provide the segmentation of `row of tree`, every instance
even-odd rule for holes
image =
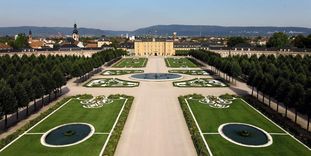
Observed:
[[[311,47],[311,35],[307,36],[300,35],[296,36],[289,36],[286,34],[282,32],[276,32],[278,33],[274,33],[269,39],[266,45],[267,48],[275,48],[280,49],[284,48],[295,47],[303,49],[310,49]],[[250,45],[250,39],[243,37],[229,37],[227,43],[228,47],[234,47],[240,44],[246,44]],[[254,40],[258,40],[262,38],[261,37],[258,37]]]
[[[1,116],[5,116],[5,125],[7,125],[7,115],[15,112],[18,120],[18,109],[20,108],[27,107],[26,112],[28,116],[28,106],[30,101],[34,101],[34,109],[37,110],[36,100],[45,96],[48,95],[50,101],[51,94],[57,95],[57,94],[61,93],[61,87],[66,84],[66,80],[72,77],[80,77],[86,75],[87,73],[109,61],[125,54],[124,50],[109,50],[101,52],[95,54],[91,57],[65,56],[51,56],[53,55],[45,56],[41,55],[37,57],[33,55],[29,56],[24,55],[21,57],[15,55],[11,57],[7,55],[0,57],[0,110]]]
[[[257,89],[257,99],[258,97],[258,92],[263,93],[263,102],[267,97],[269,100],[269,106],[271,102],[271,98],[277,99],[278,103],[277,110],[280,102],[285,105],[285,115],[286,117],[288,108],[294,108],[295,112],[295,123],[297,120],[297,113],[308,114],[308,121],[310,120],[311,112],[311,56],[306,56],[302,57],[298,55],[296,56],[280,56],[276,57],[273,55],[267,56],[263,55],[259,57],[255,56],[250,57],[244,56],[236,56],[223,58],[218,54],[212,52],[196,50],[189,53],[194,57],[201,60],[210,65],[215,67],[217,72],[218,70],[223,72],[230,77],[233,78],[245,79],[248,85],[252,86],[252,94],[254,94],[254,90]],[[309,129],[309,124],[307,126]]]

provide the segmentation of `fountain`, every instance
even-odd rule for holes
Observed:
[[[227,123],[222,125],[218,128],[218,132],[219,132],[221,136],[230,142],[241,146],[248,147],[266,147],[271,145],[273,141],[271,135],[262,129],[252,125],[243,123]]]
[[[92,125],[85,123],[71,123],[69,124],[64,124],[56,127],[43,134],[41,138],[41,144],[48,147],[66,147],[76,145],[88,139],[94,134],[95,130],[95,129]]]
[[[181,79],[182,77],[182,76],[178,74],[166,73],[145,73],[141,74],[136,74],[131,76],[130,78],[137,80],[142,80],[155,81],[159,81],[174,80]]]

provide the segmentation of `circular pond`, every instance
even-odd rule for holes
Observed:
[[[75,145],[80,143],[88,139],[94,134],[95,130],[95,129],[92,125],[85,123],[70,123],[68,124],[64,124],[56,127],[50,130],[44,134],[41,138],[41,144],[48,147],[66,147]]]
[[[231,142],[238,145],[246,147],[266,147],[271,145],[273,141],[271,135],[262,129],[259,128],[255,126],[249,124],[239,123],[228,123],[221,125],[218,129],[218,131],[222,137]]]
[[[171,80],[175,80],[183,78],[182,77],[182,76],[178,74],[168,73],[144,73],[142,74],[136,74],[131,76],[131,78],[141,80],[159,81]]]

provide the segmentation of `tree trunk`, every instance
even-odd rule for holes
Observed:
[[[295,109],[295,124],[297,121],[297,117],[298,113],[296,107]]]
[[[252,91],[251,95],[253,96],[254,88],[254,86],[252,86]]]
[[[17,106],[16,113],[16,120],[20,119],[19,118],[19,111]]]
[[[269,109],[271,106],[271,96],[269,94]]]
[[[259,92],[257,88],[256,87],[257,95],[257,101],[259,97]]]
[[[5,128],[7,128],[7,113],[5,111]]]
[[[37,108],[36,103],[36,99],[34,99],[34,109],[36,112]]]
[[[57,89],[55,89],[54,92],[54,99],[58,98],[57,97]]]
[[[41,98],[41,104],[43,108],[44,105],[44,94]]]
[[[287,112],[288,108],[286,104],[285,106],[285,117],[287,117]]]
[[[50,104],[51,98],[51,91],[48,95],[48,101]]]
[[[26,115],[29,116],[29,104],[27,104],[26,109]]]
[[[279,102],[277,101],[276,105],[277,103],[277,111],[278,113],[279,106]]]
[[[310,115],[308,115],[307,130],[308,131],[309,131],[310,123],[309,125],[310,119]]]
[[[262,92],[263,99],[262,97],[262,102],[265,104],[264,102],[265,96],[264,92],[263,94]]]

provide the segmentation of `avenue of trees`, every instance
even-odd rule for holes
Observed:
[[[91,71],[95,68],[98,68],[106,62],[126,54],[123,50],[108,50],[95,54],[89,58],[85,57],[71,56],[43,56],[43,55],[36,57],[33,55],[29,56],[23,55],[21,58],[16,55],[11,57],[7,55],[0,57],[0,109],[1,117],[5,117],[5,126],[7,126],[7,115],[10,114],[15,113],[18,121],[18,109],[21,108],[26,107],[26,114],[28,115],[28,107],[30,102],[33,101],[35,111],[37,110],[36,99],[42,98],[46,95],[48,95],[49,102],[52,93],[56,96],[61,93],[61,87],[66,84],[66,81],[72,77],[80,77]]]
[[[210,65],[215,67],[215,71],[217,72],[221,71],[226,74],[225,77],[229,77],[229,81],[233,80],[233,78],[244,79],[252,88],[252,95],[256,93],[254,91],[256,88],[257,94],[257,100],[258,98],[258,91],[264,94],[263,98],[258,100],[264,101],[266,97],[271,105],[271,98],[278,100],[278,107],[280,103],[285,104],[285,115],[286,117],[288,108],[293,108],[295,111],[295,123],[297,120],[297,113],[299,112],[308,116],[308,121],[310,120],[311,112],[311,56],[306,56],[302,57],[298,55],[296,56],[282,56],[276,57],[272,55],[268,56],[261,55],[258,59],[255,55],[251,57],[243,56],[236,56],[223,58],[218,54],[212,52],[196,50],[189,53],[194,57],[197,58]],[[308,130],[310,126],[308,123]]]

